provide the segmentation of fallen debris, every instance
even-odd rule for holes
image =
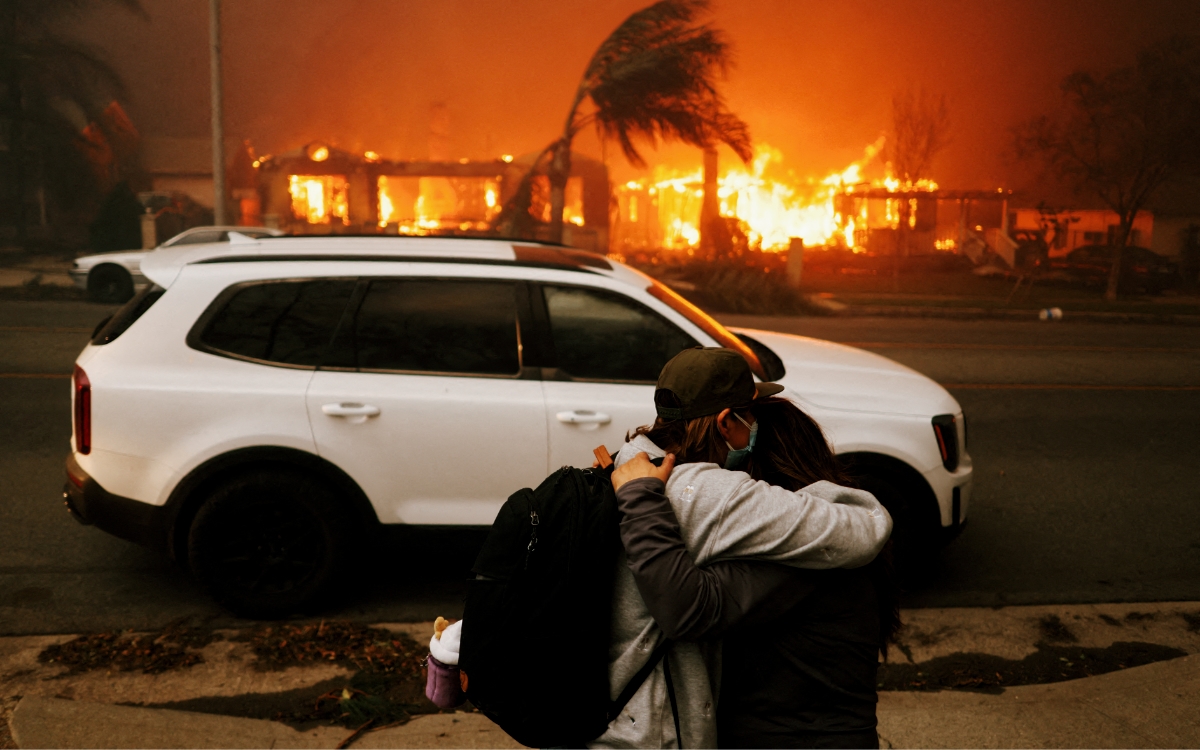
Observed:
[[[121,671],[132,671],[139,670],[147,674],[156,674],[175,669],[191,667],[204,661],[200,654],[164,640],[162,635],[134,635],[130,633],[109,632],[92,635],[81,636],[61,644],[52,645],[43,650],[38,656],[39,663],[57,663],[66,666],[71,674],[98,669]]]
[[[405,634],[345,621],[323,621],[319,623],[271,625],[258,627],[234,639],[248,644],[257,658],[256,669],[273,670],[319,662],[334,663],[366,672],[383,673],[411,679],[423,677],[425,649]]]
[[[40,663],[57,663],[68,667],[68,675],[99,669],[115,671],[141,671],[147,674],[157,674],[176,669],[186,668],[205,662],[198,650],[223,637],[210,628],[189,626],[187,617],[172,622],[156,633],[110,632],[81,636],[61,644],[51,645],[40,652],[37,658]]]

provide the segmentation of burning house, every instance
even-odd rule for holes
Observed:
[[[299,234],[358,233],[487,235],[492,232],[498,215],[534,163],[534,155],[517,159],[507,156],[495,160],[421,161],[387,160],[371,150],[359,155],[316,142],[286,153],[256,159],[265,224]],[[567,187],[565,243],[605,253],[608,246],[608,173],[603,164],[577,155]],[[543,174],[534,177],[534,197],[529,210],[536,238],[541,224],[549,221],[549,182]]]
[[[908,186],[889,176],[867,179],[863,174],[884,146],[881,139],[867,148],[862,159],[820,179],[800,179],[779,170],[780,153],[761,145],[748,169],[738,165],[727,169],[716,178],[718,216],[737,223],[750,245],[765,251],[784,251],[797,238],[810,247],[838,247],[860,253],[916,255],[956,251],[975,256],[990,248],[988,230],[999,227],[1008,191],[946,191],[929,179]],[[694,252],[700,245],[704,176],[702,170],[678,173],[659,168],[652,180],[630,181],[618,187],[614,250],[623,254],[660,248]]]

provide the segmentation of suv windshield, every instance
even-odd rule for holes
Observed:
[[[676,311],[717,341],[719,345],[736,351],[748,362],[753,373],[762,381],[768,380],[764,369],[758,357],[742,340],[723,327],[720,323],[659,281],[651,279],[651,285],[646,289],[650,294]]]

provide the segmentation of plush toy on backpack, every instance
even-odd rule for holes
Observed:
[[[443,709],[456,708],[464,703],[467,677],[458,667],[462,621],[452,622],[439,616],[434,625],[435,632],[430,642],[430,654],[426,659],[427,671],[426,697],[439,707]]]

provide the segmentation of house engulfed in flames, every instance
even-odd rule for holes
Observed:
[[[946,191],[929,179],[906,185],[889,175],[869,180],[863,174],[878,156],[883,146],[883,138],[865,149],[863,158],[821,179],[798,180],[792,175],[780,175],[781,154],[768,146],[759,146],[751,165],[730,167],[716,178],[718,214],[744,232],[747,245],[766,251],[785,251],[796,238],[809,247],[838,247],[856,252],[922,254],[944,251],[964,252],[975,257],[990,245],[988,230],[995,232],[1007,210],[1001,205],[1010,195],[1009,191]],[[660,248],[693,253],[699,248],[704,176],[702,170],[682,172],[658,168],[653,179],[631,181],[617,187],[613,252],[626,254]]]
[[[347,233],[488,235],[508,200],[534,161],[533,156],[518,158],[507,156],[494,160],[416,161],[389,160],[370,150],[361,155],[316,143],[278,155],[255,159],[265,224],[299,234]],[[609,183],[607,169],[599,162],[576,155],[567,185],[564,241],[577,247],[606,253],[609,242]],[[549,221],[549,182],[543,174],[534,179],[533,201],[529,210],[535,225]]]
[[[799,179],[781,169],[782,155],[768,146],[760,146],[751,165],[729,167],[716,178],[718,215],[742,234],[746,245],[770,252],[785,251],[797,239],[807,247],[838,248],[881,255],[959,252],[976,258],[1002,244],[1009,191],[947,191],[928,179],[906,186],[889,175],[867,179],[868,166],[878,171],[882,139],[867,147],[861,159],[820,179]],[[536,154],[490,160],[427,161],[388,160],[374,152],[352,153],[319,142],[278,155],[254,158],[253,167],[262,208],[261,223],[297,234],[343,233],[493,235],[502,210],[536,160]],[[628,255],[666,250],[694,254],[699,248],[704,171],[681,171],[658,167],[652,179],[634,180],[612,189],[604,163],[575,153],[566,192],[564,243],[586,249]],[[539,175],[534,178],[529,239],[546,239],[550,210],[548,177]]]

